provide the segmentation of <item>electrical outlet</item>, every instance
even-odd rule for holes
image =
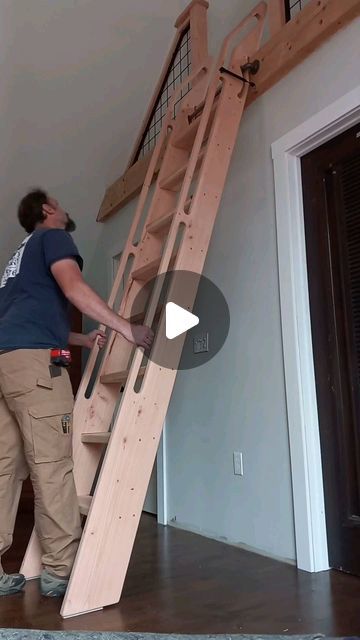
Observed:
[[[202,353],[204,352],[208,352],[209,350],[209,334],[208,332],[204,332],[195,336],[193,339],[193,350],[194,354]]]
[[[234,474],[237,475],[243,476],[244,475],[243,464],[243,456],[242,452],[237,451],[233,451],[233,456]]]

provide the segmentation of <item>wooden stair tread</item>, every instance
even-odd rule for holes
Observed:
[[[108,443],[108,442],[110,438],[110,432],[93,432],[91,433],[82,433],[81,437],[81,441],[84,443],[97,443],[104,444]]]
[[[136,269],[132,272],[131,276],[133,280],[143,281],[147,281],[156,276],[158,273],[162,257],[159,257]],[[176,256],[175,254],[170,261],[169,266],[169,271],[174,264]]]
[[[145,281],[150,279],[155,276],[158,272],[161,260],[161,257],[151,261],[139,268],[134,270],[131,275],[134,280]]]
[[[194,118],[187,128],[183,131],[174,136],[172,143],[174,147],[188,150],[192,148],[201,119],[200,115],[201,115],[204,104],[202,104],[198,110],[199,112],[196,118]],[[218,104],[218,99],[216,99],[213,106],[203,141],[205,142],[208,138],[213,120],[215,115]]]
[[[173,218],[177,210],[173,210],[169,213],[168,213],[148,224],[146,228],[147,232],[152,234],[159,233],[166,231],[171,224]]]
[[[177,188],[184,179],[189,162],[188,161],[169,176],[163,179],[159,185],[161,189],[173,191],[178,191],[179,189]],[[198,170],[203,159],[206,151],[206,146],[199,153],[194,174],[195,175]]]
[[[123,370],[125,371],[114,372],[106,374],[101,375],[100,380],[103,384],[125,384],[127,380],[129,374],[129,370]],[[145,366],[139,368],[139,376],[144,376],[146,368]]]
[[[147,232],[153,234],[166,232],[170,226],[173,218],[177,210],[173,209],[172,211],[163,215],[147,225],[146,228]],[[188,212],[192,199],[193,198],[189,198],[186,202],[184,208],[185,212]]]
[[[83,515],[88,515],[90,508],[92,500],[92,496],[78,496],[78,502],[80,513]]]

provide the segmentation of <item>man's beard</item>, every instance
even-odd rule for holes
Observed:
[[[70,233],[76,230],[76,224],[72,218],[67,213],[67,222],[65,228],[66,231]]]

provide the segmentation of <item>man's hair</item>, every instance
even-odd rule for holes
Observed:
[[[48,194],[43,190],[39,188],[31,191],[21,200],[18,206],[18,218],[21,225],[28,233],[32,233],[34,231],[36,224],[45,220],[45,216],[43,212],[43,205],[48,203]]]

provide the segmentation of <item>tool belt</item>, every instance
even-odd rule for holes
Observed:
[[[71,353],[69,350],[56,348],[57,349],[51,349],[50,356],[50,360],[51,364],[58,366],[64,367],[68,367],[71,363],[72,359],[71,357]],[[0,351],[0,355],[14,351],[16,349],[5,349]]]

